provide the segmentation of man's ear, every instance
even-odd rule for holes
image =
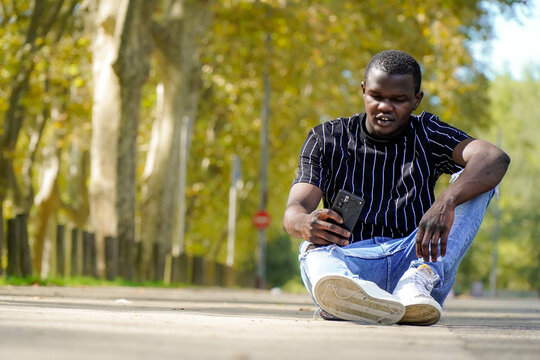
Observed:
[[[416,109],[420,104],[422,99],[423,99],[424,93],[421,91],[415,95],[415,103],[414,107],[415,111]]]

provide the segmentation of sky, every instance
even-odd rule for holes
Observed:
[[[488,74],[502,73],[506,67],[515,78],[519,78],[525,65],[531,63],[540,64],[540,0],[532,0],[533,6],[527,11],[518,12],[517,19],[507,19],[502,15],[497,16],[495,23],[495,38],[491,44],[492,48],[491,55],[481,54],[476,55],[488,61],[490,65],[490,70]]]

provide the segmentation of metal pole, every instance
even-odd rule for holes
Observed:
[[[490,278],[490,297],[496,297],[497,281],[497,274],[498,252],[499,231],[500,227],[500,212],[499,208],[498,199],[494,199],[493,204],[494,223],[493,234],[492,265],[491,263]]]
[[[268,176],[267,172],[268,164],[268,152],[269,140],[268,136],[270,109],[270,84],[268,66],[263,75],[263,87],[264,92],[261,110],[262,129],[261,130],[261,161],[260,169],[261,191],[260,195],[261,197],[260,210],[266,210],[267,206],[267,200]],[[259,240],[258,273],[257,277],[258,287],[264,289],[266,285],[266,229],[259,229]],[[268,32],[266,39],[266,45],[268,49],[270,48],[271,36]]]
[[[494,218],[493,237],[492,261],[490,273],[490,297],[496,297],[497,281],[497,274],[498,252],[498,244],[500,236],[500,218],[499,199],[499,194],[496,194],[496,198],[493,202],[493,214]],[[501,142],[502,135],[499,127],[497,138],[497,145],[501,146]]]
[[[172,253],[173,256],[177,256],[184,252],[185,219],[186,209],[186,181],[187,165],[189,146],[189,135],[191,122],[187,116],[182,119],[181,130],[179,162],[179,192],[178,196],[179,208],[178,210],[179,214],[179,222],[178,224],[179,232],[178,245],[173,246]]]
[[[234,263],[234,253],[235,241],[236,225],[237,197],[238,183],[240,179],[240,158],[234,154],[232,159],[231,174],[231,181],[229,195],[228,227],[227,255],[226,263],[228,267],[232,267]]]

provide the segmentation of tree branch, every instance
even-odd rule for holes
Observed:
[[[21,12],[17,6],[17,2],[16,1],[12,1],[12,8],[13,12],[18,19],[21,15]]]
[[[66,28],[68,19],[71,17],[75,10],[75,8],[79,1],[77,0],[72,0],[67,11],[65,12],[64,13],[59,21],[59,24],[56,31],[56,34],[54,38],[54,43],[58,43],[61,38]]]
[[[59,14],[61,9],[64,2],[64,0],[58,0],[55,7],[49,17],[49,18],[42,27],[41,33],[41,37],[45,38],[47,36],[55,22],[57,21],[58,14]]]
[[[32,71],[35,63],[31,62],[28,68],[24,69],[23,72],[18,74],[13,85],[9,100],[9,106],[6,112],[4,125],[5,129],[0,140],[0,151],[12,151],[15,147],[19,132],[22,125],[22,116],[17,116],[17,112],[19,109],[19,102],[23,95],[26,86],[29,80]]]
[[[27,31],[26,36],[25,44],[30,44],[34,46],[37,35],[38,28],[40,23],[40,19],[45,10],[45,1],[35,0],[34,2],[34,6],[31,17],[29,26]]]
[[[11,17],[6,8],[3,2],[4,1],[0,1],[0,5],[2,12],[2,20],[1,25],[4,26],[8,21]]]

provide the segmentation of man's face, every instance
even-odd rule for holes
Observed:
[[[366,76],[366,83],[362,83],[362,90],[367,116],[366,126],[369,134],[375,138],[384,139],[390,139],[397,136],[407,127],[411,113],[417,108],[423,96],[422,92],[415,94],[414,84],[412,75],[392,75],[382,70],[373,67]]]

